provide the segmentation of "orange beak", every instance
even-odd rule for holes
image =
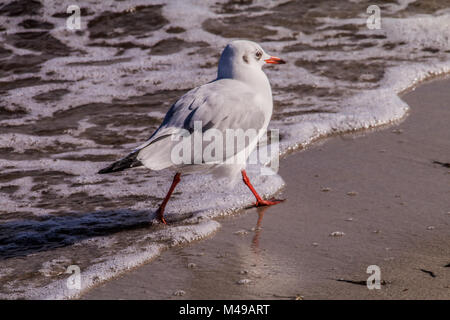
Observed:
[[[285,64],[286,62],[280,58],[273,56],[272,56],[268,59],[264,60],[266,63],[271,64]]]

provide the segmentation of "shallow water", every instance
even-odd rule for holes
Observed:
[[[5,298],[34,297],[60,298],[76,296],[80,291],[66,289],[66,267],[73,264],[80,266],[83,276],[82,289],[144,262],[171,246],[207,236],[220,226],[212,217],[231,213],[249,204],[252,196],[240,184],[231,191],[223,180],[214,185],[210,176],[190,177],[182,182],[167,210],[172,227],[149,226],[148,222],[168,187],[170,172],[149,172],[141,168],[107,176],[95,175],[99,168],[122,156],[148,138],[172,103],[188,89],[214,79],[220,50],[232,39],[245,38],[259,42],[266,51],[289,61],[287,65],[265,68],[273,88],[275,107],[271,128],[281,129],[281,154],[306,145],[323,136],[385,124],[403,117],[409,108],[396,94],[424,79],[450,70],[450,10],[448,1],[385,1],[381,6],[381,30],[369,30],[366,25],[368,1],[238,1],[199,3],[195,1],[90,1],[81,9],[81,30],[72,31],[65,28],[69,1],[24,1],[19,0],[0,6],[0,184],[0,296]],[[275,194],[283,185],[283,179],[277,175],[257,177],[254,167],[255,185],[264,194]]]

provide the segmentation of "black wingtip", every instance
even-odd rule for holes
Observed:
[[[104,168],[100,170],[96,173],[99,174],[105,174],[110,172],[112,171],[108,170],[110,168]]]
[[[137,152],[135,152],[130,154],[126,157],[109,165],[109,166],[98,171],[98,174],[103,174],[121,171],[126,169],[135,167],[142,166],[142,163],[138,160],[137,159]]]

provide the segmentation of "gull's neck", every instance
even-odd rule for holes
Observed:
[[[219,65],[217,80],[222,79],[230,79],[237,80],[243,82],[254,89],[256,92],[261,93],[265,95],[272,96],[270,84],[268,79],[265,73],[259,68],[250,67],[244,66],[239,66],[238,68],[234,67]]]

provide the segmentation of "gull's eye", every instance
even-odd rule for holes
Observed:
[[[258,61],[259,60],[260,60],[262,56],[262,52],[261,51],[257,51],[255,55]]]

